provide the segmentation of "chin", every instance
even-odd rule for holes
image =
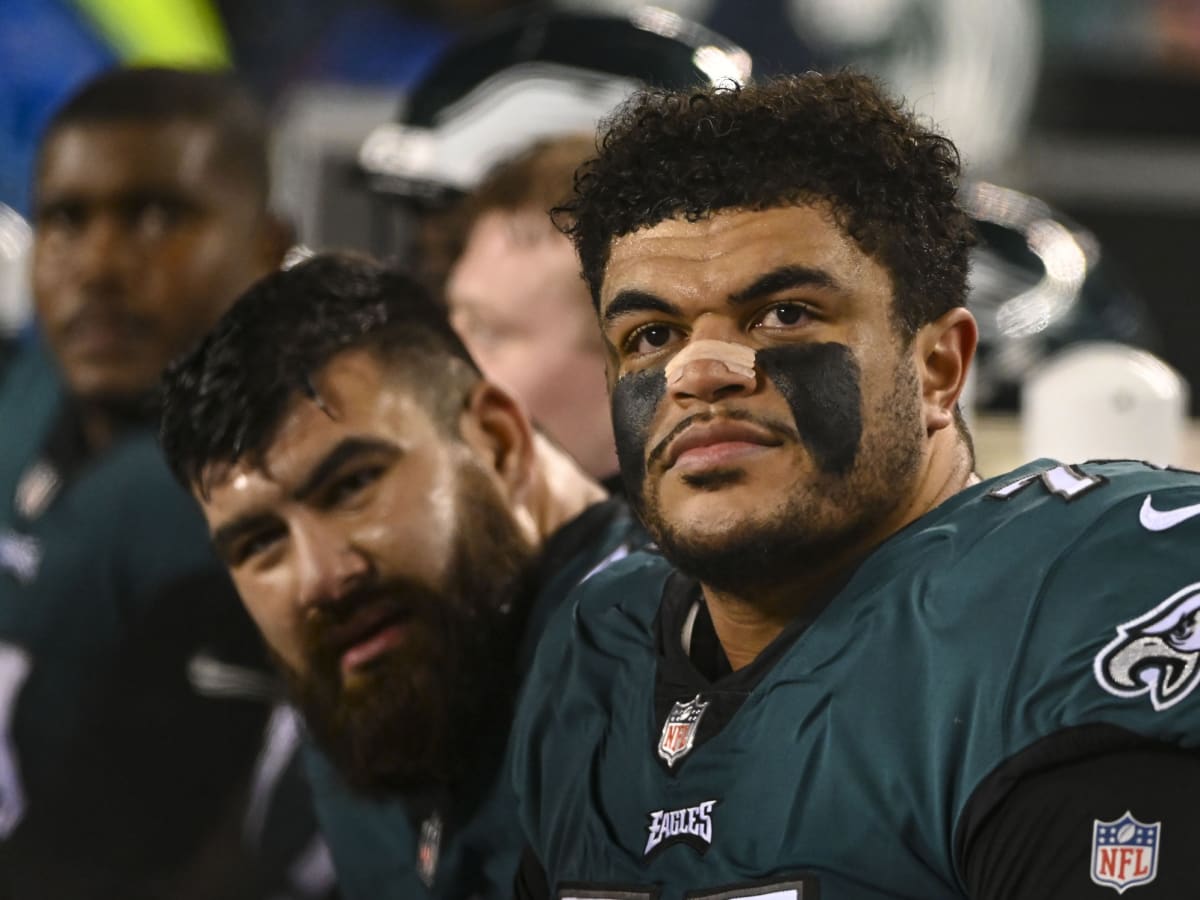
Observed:
[[[840,548],[854,522],[843,522],[840,512],[818,502],[813,509],[781,500],[779,490],[765,497],[761,492],[734,490],[745,495],[745,502],[734,502],[734,496],[727,491],[697,495],[672,503],[666,508],[650,508],[644,521],[667,559],[684,573],[715,589],[746,596],[794,579],[799,571],[824,563]]]
[[[741,472],[714,473],[694,483],[690,480],[668,486],[649,505],[647,519],[656,523],[662,528],[696,541],[717,541],[747,529],[756,529],[783,516],[779,489],[769,490],[748,483]]]

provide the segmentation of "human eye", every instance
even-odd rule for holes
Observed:
[[[280,544],[285,535],[285,530],[282,525],[270,525],[248,532],[243,536],[237,539],[227,550],[225,554],[229,565],[235,568],[248,563],[257,558],[262,558],[274,547]]]
[[[815,318],[811,307],[806,304],[797,302],[779,302],[770,305],[752,324],[752,328],[793,329],[809,324]]]
[[[379,480],[385,468],[380,464],[371,464],[352,469],[333,478],[323,496],[324,504],[330,507],[348,504],[358,497],[370,486]]]
[[[68,201],[48,203],[36,211],[36,226],[44,233],[56,232],[61,233],[78,231],[82,227],[86,217],[86,212],[82,203]]]
[[[650,323],[637,328],[628,335],[622,343],[622,351],[629,356],[640,356],[649,355],[671,346],[681,338],[682,334],[679,328],[661,323]]]

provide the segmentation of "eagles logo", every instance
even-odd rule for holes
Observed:
[[[1195,583],[1174,594],[1145,615],[1117,626],[1118,636],[1101,650],[1094,660],[1095,675],[1102,688],[1117,696],[1133,697],[1148,693],[1155,709],[1161,711],[1176,704],[1193,691],[1200,679],[1200,583]]]

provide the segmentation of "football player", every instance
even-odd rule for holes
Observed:
[[[956,199],[957,151],[865,77],[848,73],[779,78],[743,88],[643,93],[617,114],[562,216],[575,242],[604,333],[619,461],[626,489],[662,554],[636,553],[582,585],[572,599],[569,640],[540,648],[514,729],[516,791],[531,847],[519,880],[520,897],[866,900],[870,898],[1055,898],[1191,896],[1200,880],[1200,817],[1200,570],[1193,550],[1200,525],[1200,476],[1131,462],[1036,463],[980,483],[957,401],[976,346],[977,326],[964,306],[972,231]]]
[[[0,489],[5,499],[0,506],[0,895],[17,898],[259,896],[288,886],[257,884],[240,848],[245,794],[260,746],[272,677],[255,632],[207,539],[202,518],[171,476],[155,443],[152,394],[164,363],[203,333],[238,292],[279,263],[288,231],[268,213],[265,129],[255,105],[230,79],[212,73],[116,69],[89,82],[53,117],[41,145],[36,175],[33,276],[38,338],[20,346],[0,376]]]
[[[529,658],[568,588],[640,535],[623,501],[613,500],[563,452],[535,434],[512,396],[482,378],[440,306],[407,277],[361,258],[332,255],[313,258],[261,280],[234,305],[197,349],[170,369],[165,379],[162,439],[169,461],[200,502],[217,548],[288,681],[312,740],[311,767],[319,817],[333,854],[342,894],[348,898],[508,898],[522,843],[504,758],[514,699]]]
[[[575,169],[595,151],[594,134],[570,134],[539,142],[496,167],[469,196],[459,214],[466,241],[450,271],[445,290],[454,325],[485,372],[515,394],[526,405],[532,418],[596,478],[613,478],[615,488],[619,483],[604,375],[604,358],[586,288],[579,276],[577,257],[569,241],[551,224],[549,211],[570,194]]]

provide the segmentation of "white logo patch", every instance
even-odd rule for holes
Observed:
[[[39,571],[42,559],[42,549],[40,543],[34,538],[9,530],[2,530],[0,534],[0,571],[8,571],[19,583],[28,584],[34,581]]]
[[[1200,503],[1169,510],[1158,510],[1152,504],[1152,495],[1147,495],[1139,512],[1139,521],[1144,528],[1153,532],[1159,532],[1168,530],[1190,519],[1200,515]]]
[[[198,695],[211,697],[273,702],[279,699],[283,693],[282,686],[268,673],[251,668],[226,662],[203,651],[198,651],[187,660],[187,679]]]
[[[1175,705],[1191,693],[1200,681],[1200,581],[1182,589],[1142,616],[1117,626],[1118,636],[1103,648],[1094,659],[1094,676],[1102,688],[1115,696],[1129,698],[1148,693],[1155,710],[1161,711]]]
[[[649,855],[656,850],[677,842],[687,843],[703,855],[711,845],[713,834],[712,812],[718,800],[707,800],[695,806],[674,810],[658,810],[649,813],[648,834],[644,855]]]
[[[680,701],[675,702],[667,717],[662,730],[657,750],[658,754],[669,766],[673,766],[677,760],[689,753],[694,745],[696,733],[700,721],[709,704],[697,694],[692,700],[686,702]]]
[[[58,492],[62,482],[57,470],[45,461],[39,461],[24,472],[19,481],[14,496],[14,507],[18,514],[28,520],[36,519],[45,511]]]

